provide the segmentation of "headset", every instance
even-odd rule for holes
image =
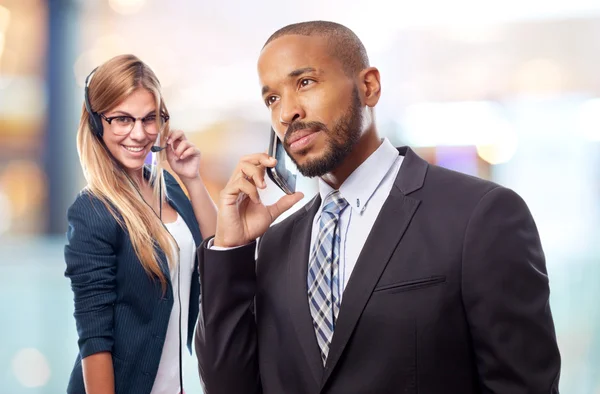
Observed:
[[[101,140],[103,136],[103,128],[102,119],[99,113],[93,111],[91,107],[91,103],[89,97],[89,81],[92,75],[94,74],[98,67],[95,67],[91,72],[86,78],[85,83],[85,99],[84,97],[85,106],[89,116],[89,126],[93,133],[95,135]],[[152,146],[151,151],[155,153],[160,151],[166,148],[166,146]],[[166,119],[168,120],[168,116]]]
[[[103,128],[102,119],[99,113],[93,111],[89,96],[89,80],[99,67],[95,67],[85,79],[85,86],[84,101],[86,110],[88,114],[89,126],[92,132],[99,140],[111,159],[114,165],[121,170],[137,192],[140,197],[153,212],[155,212],[150,205],[146,202],[137,186],[108,149],[103,139]],[[178,286],[179,320],[179,370],[180,392],[183,392],[182,351],[182,337],[181,333],[182,323],[181,296],[181,282],[180,277],[181,263],[179,262],[177,266]],[[157,215],[166,231],[169,232],[162,220],[162,175],[159,178],[159,214]],[[162,147],[158,146],[151,146],[151,152],[159,152],[167,147]]]
[[[91,72],[86,78],[85,83],[85,96],[84,98],[85,106],[89,116],[89,126],[94,135],[96,135],[100,140],[103,136],[103,126],[101,116],[97,112],[93,111],[91,105],[89,97],[89,81],[91,77],[96,71],[99,67],[95,67]]]

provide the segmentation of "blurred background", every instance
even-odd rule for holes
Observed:
[[[239,1],[141,0],[0,0],[0,298],[0,393],[63,393],[78,350],[69,280],[63,277],[66,210],[84,183],[74,143],[82,106],[84,78],[93,68],[117,54],[134,53],[151,66],[161,80],[173,127],[182,128],[203,152],[202,174],[214,199],[242,155],[266,150],[269,136],[269,115],[260,97],[255,63],[263,43],[273,31],[289,23],[315,19],[334,20],[352,28],[363,41],[373,64],[381,70],[383,93],[377,112],[380,132],[396,145],[410,145],[429,162],[487,179],[514,189],[526,200],[538,225],[547,260],[551,290],[551,303],[563,362],[560,386],[562,394],[600,393],[600,224],[600,2],[596,0],[506,0],[499,2],[468,0],[429,0],[411,1],[305,0],[301,3],[270,0]],[[186,373],[187,393],[201,393],[194,356],[187,356]],[[317,190],[315,180],[301,179],[298,187],[310,198]],[[282,195],[271,183],[263,197],[274,200]]]

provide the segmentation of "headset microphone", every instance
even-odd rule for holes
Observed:
[[[162,147],[158,146],[152,146],[151,149],[151,151],[155,153],[158,152],[159,152],[167,148],[167,146]]]

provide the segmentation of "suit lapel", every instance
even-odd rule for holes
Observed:
[[[360,254],[343,295],[342,302],[324,372],[321,387],[325,385],[340,358],[369,299],[392,255],[398,245],[421,201],[406,195],[420,188],[423,184],[427,167],[427,163],[421,159],[409,149],[401,148],[399,153],[405,155],[404,161],[390,193],[379,214]]]
[[[313,378],[316,388],[319,384],[323,373],[323,367],[310,313],[308,302],[307,277],[307,270],[310,251],[310,244],[313,220],[321,202],[320,196],[318,194],[308,206],[304,209],[308,210],[295,221],[290,241],[288,261],[287,286],[290,292],[289,311],[291,320]]]

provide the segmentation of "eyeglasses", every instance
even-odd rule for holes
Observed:
[[[132,131],[137,121],[140,120],[144,130],[148,135],[155,135],[159,133],[159,126],[156,115],[152,114],[142,118],[136,118],[131,116],[123,115],[108,117],[103,114],[99,115],[110,125],[114,134],[119,135],[127,135]],[[169,120],[169,116],[162,114],[160,116],[164,124]]]

